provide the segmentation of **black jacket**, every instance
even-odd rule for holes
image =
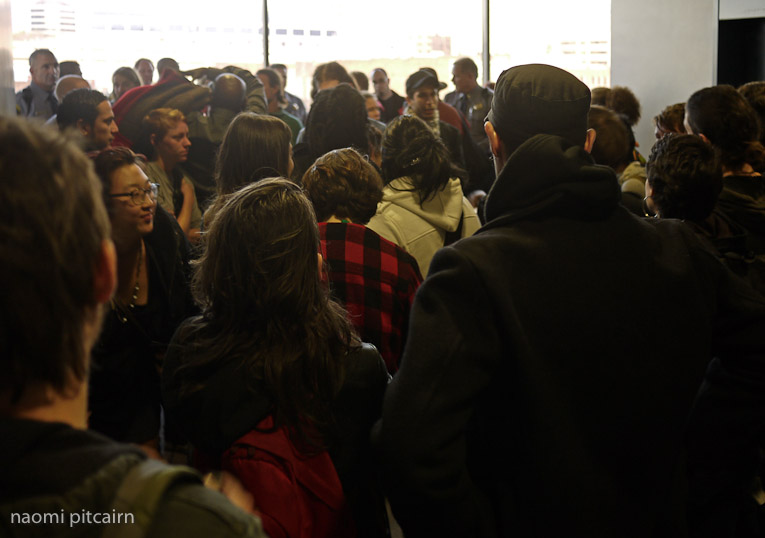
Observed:
[[[222,357],[214,363],[199,367],[195,362],[198,353],[196,344],[207,330],[200,318],[192,318],[180,327],[169,348],[163,372],[163,404],[169,419],[175,421],[192,445],[215,463],[220,460],[220,455],[238,439],[250,431],[264,418],[274,411],[270,391],[259,381],[242,374],[239,362]],[[384,532],[384,511],[381,493],[377,487],[370,459],[369,434],[371,427],[380,416],[383,395],[389,378],[385,365],[376,349],[368,343],[344,358],[346,367],[345,382],[334,404],[334,417],[340,437],[330,441],[329,452],[356,520],[359,536],[382,536]],[[195,385],[201,386],[200,390],[189,392],[186,388]]]
[[[751,461],[752,434],[765,419],[765,306],[703,246],[681,221],[638,218],[619,205],[619,186],[611,169],[597,166],[583,150],[556,136],[540,135],[529,140],[512,155],[496,181],[486,203],[487,224],[474,235],[438,252],[412,307],[409,337],[399,370],[388,389],[376,438],[391,507],[407,538],[436,536],[613,537],[673,537],[689,535],[686,520],[687,462],[690,458],[706,479],[706,489],[733,500],[747,482],[746,472],[726,474],[726,489],[719,489],[719,466],[738,457]],[[713,353],[724,371],[748,375],[749,384],[733,377],[730,393],[716,395],[724,413],[695,422],[707,435],[702,450],[686,451],[683,434],[697,393]],[[735,428],[721,417],[738,417]]]
[[[196,312],[189,290],[189,248],[187,240],[174,218],[161,208],[157,207],[153,231],[144,238],[149,267],[149,307],[144,317],[129,315],[125,323],[114,309],[108,311],[100,337],[92,353],[92,368],[90,382],[90,410],[89,427],[118,441],[143,442],[156,437],[159,431],[160,382],[159,371],[166,348],[175,330],[182,321]]]

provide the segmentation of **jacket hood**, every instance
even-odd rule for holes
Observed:
[[[406,209],[423,219],[433,226],[448,231],[456,231],[463,214],[463,196],[460,181],[454,178],[450,179],[446,186],[420,206],[418,195],[412,193],[414,188],[411,178],[405,176],[391,181],[384,190],[383,204],[387,202]]]
[[[194,447],[212,456],[219,455],[271,413],[272,402],[260,385],[245,375],[238,361],[228,360],[223,356],[210,365],[199,365],[202,348],[196,344],[202,339],[203,329],[196,327],[194,322],[202,318],[197,317],[188,321],[179,329],[170,346],[165,360],[162,383],[164,405],[170,423],[176,425]],[[189,386],[200,387],[196,390],[187,390]]]
[[[503,216],[503,221],[546,216],[579,216],[584,219],[593,220],[604,218],[616,208],[620,200],[620,189],[615,173],[608,167],[596,165],[589,154],[582,148],[561,137],[552,135],[537,135],[528,140],[513,153],[499,174],[486,200],[485,211],[487,223]]]

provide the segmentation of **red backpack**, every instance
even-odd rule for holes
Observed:
[[[236,476],[254,497],[256,509],[260,512],[264,530],[272,538],[352,538],[356,535],[355,526],[336,471],[328,453],[324,451],[316,455],[307,456],[297,450],[283,427],[272,432],[273,418],[269,416],[258,424],[257,429],[251,431],[236,441],[222,456],[221,467]]]

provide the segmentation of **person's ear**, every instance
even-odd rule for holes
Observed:
[[[155,146],[156,144],[156,134],[151,134],[150,137],[150,142],[152,146]]]
[[[117,258],[115,246],[111,239],[105,239],[102,242],[94,273],[93,286],[93,293],[94,301],[99,304],[104,304],[110,301],[116,288],[117,282]]]
[[[92,126],[87,124],[83,119],[78,119],[76,125],[76,126],[79,131],[83,136],[88,137],[91,133],[92,129],[91,128]]]
[[[707,136],[706,135],[702,133],[699,133],[698,136],[706,143],[711,145],[711,143]]]
[[[492,123],[489,121],[484,122],[484,130],[486,134],[489,141],[489,145],[492,153],[495,157],[499,157],[502,150],[502,144],[500,139],[494,128]]]
[[[585,143],[584,144],[584,148],[586,152],[591,153],[593,147],[596,139],[596,131],[593,129],[588,129],[586,135]]]

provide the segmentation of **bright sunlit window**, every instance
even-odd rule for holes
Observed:
[[[29,84],[28,55],[36,48],[51,48],[59,61],[78,60],[85,78],[105,94],[111,92],[111,74],[121,66],[133,66],[138,58],[174,57],[184,69],[232,64],[255,70],[263,65],[262,1],[218,0],[212,6],[172,0],[133,0],[129,2],[109,0],[12,0],[14,76],[17,91]],[[419,3],[406,0],[388,0],[383,3],[365,3],[354,0],[334,0],[322,3],[305,0],[269,1],[269,62],[286,64],[289,68],[288,91],[305,98],[309,96],[311,75],[316,64],[333,60],[341,62],[348,70],[368,73],[377,66],[387,69],[393,90],[403,95],[406,76],[424,66],[435,68],[441,80],[450,84],[452,62],[462,56],[469,56],[482,66],[482,1],[474,0]],[[610,84],[610,0],[592,0],[584,11],[581,4],[564,0],[529,2],[493,0],[491,7],[491,81],[503,70],[514,65],[533,62],[549,63],[567,69],[591,86]]]

